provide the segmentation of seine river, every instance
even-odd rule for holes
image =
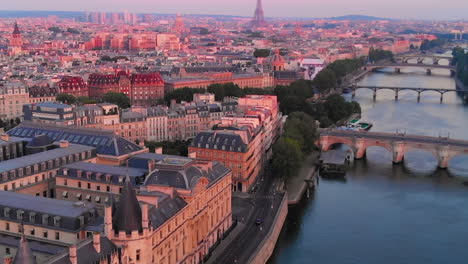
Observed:
[[[468,263],[468,187],[463,184],[468,178],[468,155],[451,159],[448,171],[436,170],[437,162],[430,152],[418,151],[409,152],[403,165],[392,165],[392,155],[384,149],[373,147],[368,150],[366,160],[356,161],[347,173],[345,181],[329,181],[322,179],[315,193],[308,199],[304,199],[301,204],[291,208],[286,222],[270,264],[322,263],[327,264],[412,264],[416,263],[433,264]],[[411,133],[435,136],[439,135],[468,140],[468,105],[454,93],[445,94],[444,103],[440,105],[440,95],[436,93],[423,93],[418,104],[416,92],[406,91],[400,92],[399,101],[395,102],[393,91],[379,91],[375,103],[370,90],[358,90],[355,100],[361,104],[364,118],[374,123],[373,131],[393,132],[397,130]],[[399,86],[455,89],[455,82],[445,70],[434,71],[432,76],[426,76],[424,70],[414,69],[404,69],[401,74],[396,74],[390,69],[377,73],[370,73],[360,83],[381,86]]]

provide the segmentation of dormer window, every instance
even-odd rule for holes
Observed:
[[[63,173],[65,177],[66,176],[68,175],[68,169],[64,168],[66,169],[63,169]]]
[[[86,176],[88,180],[89,178],[90,180],[92,172],[88,172],[90,171],[86,172]]]
[[[96,176],[96,180],[100,181],[101,179],[102,173],[97,173]]]
[[[49,215],[45,214],[43,215],[42,216],[42,224],[44,225],[48,225],[49,219]]]
[[[77,177],[80,178],[82,177],[82,172],[83,171],[79,170],[77,172]]]
[[[21,220],[23,220],[24,212],[23,210],[17,210],[17,220],[23,221]]]
[[[35,218],[36,214],[35,212],[30,212],[29,215],[29,222],[34,223],[35,222]]]
[[[119,176],[118,182],[121,183],[123,182],[123,176]]]
[[[54,226],[59,227],[60,226],[60,222],[61,218],[60,216],[55,216],[54,219]]]
[[[9,208],[4,208],[4,216],[6,217],[10,217],[10,213],[11,209]]]

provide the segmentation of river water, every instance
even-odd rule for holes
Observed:
[[[406,157],[403,165],[393,165],[391,155],[387,150],[377,147],[373,147],[368,150],[366,159],[354,162],[348,172],[344,181],[333,181],[322,179],[317,189],[309,199],[305,198],[299,205],[290,208],[289,214],[274,253],[268,264],[286,263],[291,264],[313,263],[336,264],[371,264],[422,263],[426,264],[455,263],[468,263],[468,186],[463,185],[468,179],[468,156],[455,157],[450,161],[448,170],[437,170],[437,160],[431,153],[423,151],[411,151]],[[444,103],[440,105],[440,94],[431,92],[422,94],[420,103],[417,103],[417,93],[409,91],[400,92],[398,102],[393,91],[379,91],[374,103],[371,90],[358,90],[355,100],[361,104],[363,111],[363,118],[374,123],[373,131],[394,132],[398,129],[407,133],[435,136],[445,136],[468,140],[468,105],[454,93],[444,94]],[[455,82],[445,70],[433,71],[433,76],[427,76],[423,69],[403,69],[401,74],[395,74],[390,68],[377,73],[370,73],[360,83],[381,86],[400,86],[455,89]]]

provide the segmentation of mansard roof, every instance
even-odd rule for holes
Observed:
[[[33,136],[32,140],[28,142],[26,146],[32,148],[40,147],[44,147],[52,145],[55,142],[46,135],[38,135],[34,137]]]
[[[181,197],[177,196],[173,198],[168,197],[158,203],[158,207],[154,207],[150,209],[149,214],[149,218],[154,229],[158,228],[185,207],[187,204]]]
[[[102,260],[106,258],[110,258],[110,255],[117,251],[118,247],[111,241],[107,237],[101,236],[100,241],[100,252],[97,252],[93,244],[93,239],[88,239],[81,242],[77,245],[77,264],[101,263]],[[53,264],[71,264],[68,250],[48,261],[48,263]]]
[[[114,156],[119,156],[129,154],[143,149],[134,143],[127,140],[117,135],[111,131],[76,127],[72,126],[63,126],[30,122],[25,121],[16,127],[7,132],[11,136],[26,138],[33,138],[35,135],[44,134],[48,136],[55,141],[66,140],[71,143],[95,147],[98,154]]]
[[[155,169],[146,179],[144,185],[154,185],[167,186],[182,189],[191,190],[194,188],[201,178],[206,178],[210,185],[217,181],[229,172],[229,170],[218,162],[213,162],[211,167],[207,171],[196,166],[196,163],[191,158],[167,156],[165,157],[157,157],[161,159],[155,163]]]
[[[208,149],[221,150],[235,152],[246,152],[248,148],[247,144],[243,142],[241,136],[232,132],[222,131],[206,131],[204,132],[200,132],[193,140],[191,144],[192,147],[203,148]]]

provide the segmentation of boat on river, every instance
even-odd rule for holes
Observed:
[[[361,131],[368,131],[373,127],[373,123],[368,121],[363,120],[356,118],[348,122],[346,126],[347,129],[344,130]]]

